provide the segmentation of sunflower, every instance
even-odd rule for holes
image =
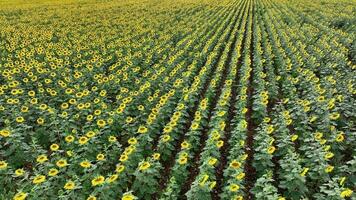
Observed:
[[[108,178],[107,179],[108,184],[109,183],[113,183],[114,182],[118,179],[119,175],[118,174],[114,174],[112,175]]]
[[[57,161],[56,164],[59,168],[60,168],[64,167],[68,165],[67,161],[65,159],[61,159]]]
[[[82,161],[80,164],[80,166],[84,168],[88,168],[91,167],[91,163],[88,161]]]
[[[15,169],[15,174],[16,176],[20,176],[24,175],[25,171],[21,168],[16,170]]]
[[[39,184],[45,182],[46,180],[46,176],[42,175],[37,175],[33,180],[32,182],[35,184]]]
[[[238,174],[238,176],[237,174],[235,178],[238,180],[242,180],[245,176],[245,173],[242,172]]]
[[[351,197],[353,192],[354,191],[348,188],[344,189],[340,194],[341,199],[342,198]]]
[[[147,132],[149,130],[144,126],[140,126],[138,129],[138,133],[141,133],[142,134]]]
[[[98,199],[94,196],[90,195],[86,200],[96,200]]]
[[[240,168],[241,167],[241,163],[236,160],[233,160],[230,164],[229,166],[234,169]]]
[[[22,117],[17,117],[16,120],[16,122],[21,123],[25,121],[26,120]]]
[[[52,177],[57,175],[59,172],[57,169],[53,168],[51,168],[48,173],[48,176],[52,176]]]
[[[114,136],[109,136],[108,141],[111,143],[113,143],[117,141],[117,138]]]
[[[75,138],[73,137],[75,136],[69,135],[65,137],[65,141],[68,143],[69,143],[73,142]]]
[[[8,164],[8,163],[4,161],[0,161],[0,170],[3,170],[7,168]]]
[[[129,139],[128,142],[130,145],[135,145],[137,143],[137,139],[133,137]]]
[[[217,160],[216,158],[210,158],[208,162],[208,165],[213,166],[216,164]]]
[[[94,178],[94,180],[93,178],[91,182],[92,186],[96,186],[101,185],[105,182],[105,177],[103,176],[98,176]]]
[[[295,134],[291,136],[291,141],[293,142],[297,140],[298,139],[298,135],[295,135]]]
[[[101,128],[103,128],[106,124],[105,120],[100,119],[100,120],[97,121],[97,125]]]
[[[59,149],[59,145],[57,144],[52,144],[50,147],[51,150],[53,151],[57,151]]]
[[[4,137],[9,137],[11,133],[9,130],[1,130],[0,133],[1,136]]]
[[[48,160],[48,159],[46,155],[39,155],[36,160],[38,163],[43,163]]]
[[[178,163],[181,165],[183,165],[187,163],[187,157],[181,157],[178,159]]]
[[[120,164],[116,165],[116,167],[115,172],[120,173],[125,169],[125,166]]]
[[[158,160],[160,158],[160,154],[158,153],[154,153],[152,157],[153,157],[154,160]]]
[[[28,195],[29,194],[22,192],[20,192],[16,194],[13,198],[13,200],[25,200]]]
[[[187,141],[183,141],[181,144],[181,148],[184,149],[191,147],[190,146],[190,145]]]
[[[130,193],[126,193],[122,196],[121,200],[134,200],[137,198],[135,196]]]
[[[303,178],[309,170],[309,168],[304,168],[302,172],[300,174]]]
[[[220,148],[224,145],[224,141],[222,140],[220,140],[216,142],[216,146],[219,148]]]
[[[98,161],[102,161],[105,160],[105,155],[101,153],[99,153],[96,157]]]
[[[269,146],[267,150],[268,155],[269,154],[273,154],[275,152],[276,148],[273,146]]]
[[[79,139],[79,144],[82,145],[86,144],[89,140],[86,136],[81,136]]]
[[[328,173],[332,172],[334,170],[334,166],[329,165],[325,168],[325,172]]]
[[[63,188],[67,190],[71,190],[75,189],[75,183],[72,181],[68,181],[64,186]]]
[[[232,184],[229,186],[229,190],[232,192],[235,192],[239,190],[240,188],[240,186],[236,184]]]
[[[149,162],[145,161],[146,162],[141,163],[139,167],[140,172],[141,171],[144,171],[148,169],[151,165]]]

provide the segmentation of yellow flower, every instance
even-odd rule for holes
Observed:
[[[318,117],[316,116],[312,116],[312,118],[308,121],[311,123],[315,121],[315,119],[316,121]]]
[[[43,175],[37,175],[33,180],[32,182],[35,184],[39,184],[45,181],[46,181],[46,177]]]
[[[347,188],[341,192],[340,195],[341,198],[351,197],[351,196],[353,192],[351,189]]]
[[[112,175],[108,178],[107,179],[108,184],[109,183],[113,183],[114,182],[118,179],[119,175],[118,174],[114,174]]]
[[[342,177],[340,180],[340,182],[339,182],[341,186],[343,186],[345,181],[346,181],[346,177]]]
[[[339,118],[340,116],[340,114],[335,112],[331,114],[330,113],[329,117],[331,120],[335,120]]]
[[[52,144],[50,147],[51,150],[53,151],[57,151],[59,149],[59,145],[57,144]]]
[[[273,125],[268,125],[267,128],[267,133],[270,134],[274,131],[274,129]]]
[[[56,164],[59,168],[60,168],[64,167],[68,165],[67,161],[65,159],[61,159],[57,161]]]
[[[324,157],[326,160],[327,160],[333,157],[335,155],[331,152],[327,152]]]
[[[242,110],[242,114],[244,114],[248,112],[248,108],[243,108]]]
[[[132,200],[136,199],[136,197],[130,193],[126,193],[122,196],[121,200]]]
[[[181,157],[178,159],[178,163],[181,165],[183,165],[187,163],[187,157]]]
[[[216,158],[210,158],[208,162],[208,165],[213,166],[216,164],[217,160]]]
[[[162,138],[162,141],[165,142],[169,141],[170,140],[170,136],[166,134],[164,134]]]
[[[8,165],[7,162],[3,161],[0,161],[0,170],[2,170],[6,169]]]
[[[302,172],[300,174],[303,178],[309,170],[309,168],[304,168]]]
[[[139,167],[140,172],[141,171],[144,171],[150,167],[151,166],[149,162],[145,161],[146,162],[141,163]]]
[[[121,173],[125,168],[126,167],[120,164],[119,163],[116,167],[115,171],[118,173]]]
[[[101,185],[105,182],[105,178],[102,176],[97,176],[96,178],[92,179],[91,184],[93,185],[91,186],[96,186]]]
[[[130,123],[134,120],[133,119],[132,117],[127,117],[125,121],[125,122],[129,124]]]
[[[323,136],[323,133],[319,132],[316,132],[314,136],[314,137],[316,140],[320,140]]]
[[[236,196],[232,199],[235,200],[243,200],[243,196],[239,195],[240,196]]]
[[[221,117],[225,115],[226,113],[226,111],[219,111],[217,114],[217,116]]]
[[[26,120],[22,117],[17,117],[16,120],[16,122],[21,123],[25,121]]]
[[[181,143],[181,148],[184,149],[189,148],[190,144],[186,141],[185,141]]]
[[[88,161],[82,161],[80,164],[81,167],[85,168],[89,168],[91,165],[92,164]]]
[[[79,144],[82,145],[83,145],[87,143],[89,139],[87,137],[83,136],[82,135],[79,139]]]
[[[9,130],[1,130],[0,133],[1,136],[4,137],[9,137],[11,133]]]
[[[291,140],[293,142],[298,139],[298,135],[294,135],[296,134],[292,135]]]
[[[40,125],[43,125],[45,120],[44,119],[40,117],[40,118],[37,119],[37,123]]]
[[[130,145],[134,145],[137,144],[137,139],[134,137],[133,137],[129,139],[128,142]]]
[[[325,168],[325,172],[328,173],[332,172],[334,168],[334,166],[329,165]]]
[[[100,161],[105,160],[105,155],[100,153],[101,154],[99,154],[96,156],[97,160],[98,160]]]
[[[235,192],[239,190],[240,189],[239,185],[235,184],[231,184],[229,187],[229,189],[231,192]]]
[[[217,141],[216,145],[219,149],[220,148],[224,145],[224,141],[223,140],[218,140],[220,141]]]
[[[70,143],[74,141],[74,137],[71,135],[69,135],[65,137],[65,141],[68,143]]]
[[[152,157],[153,157],[154,160],[158,160],[160,158],[160,154],[158,153],[154,153]]]
[[[29,194],[22,192],[20,192],[16,194],[13,198],[13,200],[25,200],[28,195]]]
[[[70,157],[74,156],[73,155],[73,151],[66,151],[66,154]]]
[[[59,172],[57,169],[53,168],[51,168],[48,173],[48,175],[54,177],[52,176],[56,176]]]
[[[75,187],[75,183],[72,181],[68,181],[64,186],[63,188],[67,190],[73,190]]]
[[[199,123],[195,122],[193,122],[191,126],[192,131],[193,130],[197,130],[199,127]]]
[[[140,126],[138,129],[138,133],[141,133],[142,134],[147,132],[149,130],[144,126]]]
[[[88,131],[86,134],[87,137],[90,138],[94,137],[96,134],[94,131]]]
[[[267,117],[266,117],[262,120],[266,123],[267,123],[271,121],[271,118]]]
[[[94,196],[90,195],[86,200],[95,200],[98,199]]]
[[[97,121],[97,125],[101,128],[105,126],[106,124],[105,120],[100,119],[100,120]]]
[[[48,160],[47,156],[45,155],[41,155],[37,157],[36,161],[39,163],[43,163]]]
[[[339,142],[340,142],[344,141],[344,132],[343,134],[342,132],[338,134],[336,138],[336,141]]]
[[[129,157],[125,154],[121,155],[119,159],[121,162],[125,162],[128,158]]]
[[[240,173],[236,176],[236,179],[241,180],[245,177],[245,173],[242,172]]]
[[[203,186],[205,184],[209,177],[210,176],[206,174],[204,175],[203,176],[200,181],[199,184],[201,186]]]
[[[273,154],[276,149],[274,146],[270,146],[270,148],[269,146],[267,150],[268,154]]]
[[[143,111],[144,110],[144,106],[143,105],[139,105],[137,108],[138,110]]]
[[[18,176],[22,176],[25,172],[22,168],[20,169],[15,170],[15,175]]]
[[[240,168],[241,167],[241,163],[236,160],[233,160],[230,164],[229,166],[234,169]]]
[[[114,136],[109,136],[108,140],[109,140],[110,143],[113,143],[117,141],[117,138]]]

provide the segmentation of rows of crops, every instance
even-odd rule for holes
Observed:
[[[20,0],[0,1],[0,200],[48,199],[99,200],[124,199],[188,199],[197,200],[220,199],[264,199],[268,200],[331,199],[355,199],[356,166],[355,116],[356,19],[356,0],[221,0],[124,0],[52,1],[38,0],[24,1]]]

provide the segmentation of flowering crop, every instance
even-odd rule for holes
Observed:
[[[125,200],[140,199],[192,199],[196,200],[219,199],[265,199],[269,200],[330,199],[355,199],[355,101],[356,35],[355,0],[221,0],[171,0],[155,1],[133,0],[124,1],[102,0],[74,1],[16,0],[10,1],[4,0],[0,5],[0,199],[24,200],[29,199],[121,199]]]

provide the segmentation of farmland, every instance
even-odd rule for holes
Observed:
[[[153,199],[168,200],[250,199],[273,200],[326,199],[331,200],[355,198],[356,166],[356,104],[355,100],[356,64],[356,0],[174,0],[62,0],[0,0],[0,200],[50,200],[54,199],[69,200]]]

